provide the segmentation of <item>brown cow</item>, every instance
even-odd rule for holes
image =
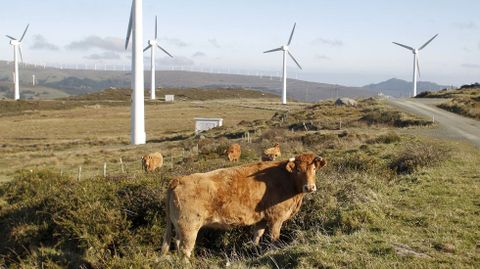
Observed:
[[[280,144],[276,143],[275,144],[272,148],[265,149],[262,155],[262,161],[274,161],[276,158],[281,156]]]
[[[162,250],[163,255],[168,253],[172,235],[172,223],[175,229],[178,251],[187,257],[191,255],[199,229],[205,227],[224,229],[237,226],[255,225],[254,243],[258,244],[267,226],[269,227],[272,239],[277,241],[283,223],[294,215],[299,209],[305,194],[316,191],[316,170],[322,167],[327,163],[324,159],[313,154],[303,154],[286,161],[268,162],[261,162],[235,167],[220,169],[205,173],[198,173],[173,179],[167,192],[166,211],[166,228]]]
[[[240,158],[241,154],[241,147],[239,144],[235,143],[236,144],[231,144],[225,152],[227,154],[227,158],[228,158],[230,162],[238,162]]]
[[[163,165],[163,157],[161,153],[159,152],[154,152],[156,153],[151,153],[141,157],[142,167],[145,172],[152,172],[162,167]]]

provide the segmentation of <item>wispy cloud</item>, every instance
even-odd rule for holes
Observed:
[[[164,37],[159,40],[162,41],[171,45],[178,47],[187,47],[189,44],[186,42],[182,40],[177,38],[172,38]]]
[[[317,55],[316,54],[315,59],[320,60],[331,60],[331,58],[325,55]]]
[[[121,58],[119,54],[115,52],[109,51],[104,52],[99,54],[92,54],[84,57],[85,59],[94,60],[114,60],[119,59]]]
[[[344,45],[343,41],[335,39],[315,38],[311,43],[313,45],[326,45],[334,47],[340,47]]]
[[[195,64],[194,61],[186,57],[181,57],[183,56],[177,57],[172,58],[167,56],[156,60],[156,63],[160,65],[169,66],[191,66]]]
[[[457,22],[453,23],[453,26],[456,28],[464,30],[473,30],[478,28],[478,27],[474,22],[470,21],[466,22]]]
[[[206,55],[206,54],[200,51],[195,52],[192,56],[193,57],[205,57]]]
[[[218,41],[216,40],[218,39],[209,39],[208,42],[213,46],[216,48],[220,48],[221,47]]]
[[[474,69],[480,69],[480,65],[478,64],[464,63],[466,64],[462,64],[461,67],[465,68]]]
[[[107,37],[103,38],[98,36],[93,36],[93,35],[81,40],[72,42],[66,46],[67,49],[76,50],[81,50],[100,49],[119,52],[124,51],[124,41],[122,38],[112,37]]]
[[[45,50],[58,51],[59,49],[59,47],[53,44],[48,42],[42,35],[36,35],[32,38],[34,39],[34,43],[33,44],[30,48],[36,50]]]

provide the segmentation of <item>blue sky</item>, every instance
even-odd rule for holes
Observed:
[[[256,74],[258,72],[275,74],[281,70],[281,53],[261,54],[266,50],[278,47],[286,42],[294,22],[298,22],[291,48],[293,53],[305,70],[299,70],[289,61],[289,76],[316,81],[358,86],[395,77],[411,80],[413,56],[410,52],[390,43],[394,41],[418,48],[437,32],[441,35],[420,53],[422,79],[449,85],[457,85],[480,81],[480,0],[416,0],[391,1],[367,0],[362,1],[302,0],[204,0],[200,1],[188,0],[162,1],[144,0],[144,41],[153,36],[154,16],[158,14],[159,38],[163,46],[176,57],[173,61],[160,54],[157,61],[163,69],[180,66]],[[20,36],[27,23],[32,24],[23,46],[25,61],[29,63],[46,64],[83,65],[104,64],[121,66],[129,64],[129,53],[121,49],[126,30],[131,0],[42,0],[16,0],[3,2],[0,11],[0,35]],[[12,51],[7,38],[0,38],[0,60],[12,60]]]

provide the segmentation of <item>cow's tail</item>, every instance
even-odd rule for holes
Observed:
[[[173,190],[170,188],[168,188],[167,191],[165,207],[166,215],[166,224],[165,231],[163,239],[162,250],[161,248],[162,255],[167,255],[170,249],[170,245],[172,237],[172,223],[170,215],[170,208],[172,192]]]

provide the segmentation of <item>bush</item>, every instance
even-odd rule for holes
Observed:
[[[370,139],[366,142],[369,144],[379,144],[377,143],[389,144],[394,143],[402,141],[401,140],[400,136],[395,132],[394,131],[390,131],[390,132],[383,134],[380,135],[372,139]]]
[[[438,144],[424,143],[417,143],[419,142],[407,145],[404,150],[396,154],[389,165],[390,169],[391,169],[399,174],[410,174],[416,171],[421,168],[426,167],[431,167],[450,158],[450,149],[445,148]]]

